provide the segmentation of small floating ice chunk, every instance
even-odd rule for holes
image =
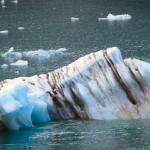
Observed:
[[[13,62],[18,60],[22,58],[22,53],[20,52],[14,52],[14,48],[12,46],[6,53],[2,54],[2,58],[5,60],[10,61],[8,62]]]
[[[7,69],[8,67],[8,65],[6,64],[4,64],[2,65],[1,66],[2,69]]]
[[[5,5],[5,0],[1,0],[1,4],[4,5]]]
[[[18,60],[18,61],[10,64],[10,66],[15,67],[28,67],[28,61],[20,60]]]
[[[51,55],[55,56],[58,55],[62,55],[64,51],[68,50],[65,48],[60,48],[57,50],[49,50],[50,55],[53,56]]]
[[[18,30],[24,30],[26,28],[22,27],[18,27]]]
[[[0,34],[7,35],[8,34],[8,30],[2,30],[4,31],[0,31]]]
[[[12,0],[11,3],[17,4],[18,2],[18,0]]]
[[[25,57],[32,58],[45,59],[50,57],[50,56],[49,52],[45,50],[40,49],[36,51],[34,51],[24,52],[23,54]]]
[[[56,51],[58,51],[62,52],[68,50],[65,48],[60,48]]]
[[[72,17],[71,20],[71,21],[76,22],[74,21],[79,21],[79,18]]]
[[[131,19],[131,15],[126,14],[118,15],[109,14],[106,18],[98,18],[98,20],[106,20],[110,21],[121,20],[126,20]]]
[[[7,8],[7,6],[3,5],[2,4],[2,8]]]
[[[119,15],[115,15],[117,16],[110,14],[107,16],[108,21],[109,20],[124,20],[131,19],[131,16],[127,14]]]

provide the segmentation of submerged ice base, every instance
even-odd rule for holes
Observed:
[[[129,119],[150,118],[150,64],[136,59],[130,59],[123,60],[119,49],[115,47],[106,50],[102,50],[95,53],[92,53],[81,58],[69,65],[61,68],[49,73],[30,77],[21,77],[11,80],[5,80],[0,83],[0,124],[1,129],[17,130],[23,128],[31,127],[36,123],[50,122],[55,120],[70,119],[99,119],[103,120],[122,119]]]

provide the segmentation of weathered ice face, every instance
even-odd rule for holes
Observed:
[[[13,130],[17,130],[21,128],[31,127],[35,123],[48,122],[56,120],[69,119],[99,119],[103,120],[120,119],[127,119],[150,118],[149,112],[150,104],[150,64],[136,59],[130,59],[123,60],[119,49],[115,47],[102,50],[95,53],[92,53],[81,58],[69,65],[46,74],[31,76],[33,77],[21,77],[11,80],[6,80],[0,83],[0,119],[1,129],[5,128]]]

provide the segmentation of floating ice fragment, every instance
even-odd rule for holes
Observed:
[[[79,18],[72,17],[71,20],[71,21],[76,22],[74,21],[79,21]]]
[[[24,30],[26,28],[22,27],[18,27],[18,30]]]
[[[109,14],[106,18],[98,18],[98,20],[106,20],[110,21],[121,20],[126,20],[131,19],[131,15],[126,14],[118,15]]]
[[[124,20],[131,19],[131,16],[127,14],[119,15],[115,15],[117,16],[110,14],[107,16],[108,21],[109,20]]]
[[[4,4],[5,6],[5,0],[1,0],[2,7]]]
[[[21,52],[14,52],[14,48],[12,46],[6,53],[2,54],[2,58],[5,60],[10,61],[8,62],[13,62],[18,60],[22,58],[22,56],[23,56]]]
[[[7,69],[8,67],[8,65],[6,64],[4,64],[2,65],[1,66],[2,69]]]
[[[7,80],[0,82],[0,125],[3,124],[7,129],[16,130],[27,127],[31,127],[35,123],[48,122],[52,120],[71,119],[98,119],[102,120],[125,119],[150,119],[150,63],[145,62],[135,59],[130,58],[123,61],[120,51],[117,47],[113,47],[87,55],[66,66],[49,73],[30,77],[21,77],[11,80]]]
[[[20,60],[18,60],[18,61],[10,64],[10,66],[15,67],[28,67],[28,61]]]
[[[50,57],[50,56],[49,52],[41,49],[40,49],[36,51],[23,52],[23,55],[28,58],[33,58],[42,59],[46,59]]]
[[[17,4],[18,2],[18,0],[12,0],[11,3]]]
[[[8,30],[2,30],[4,31],[0,31],[0,34],[7,35],[8,34]]]

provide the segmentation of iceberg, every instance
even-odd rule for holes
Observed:
[[[33,58],[42,59],[40,58],[46,59],[50,57],[50,56],[49,52],[41,49],[40,49],[36,51],[23,52],[23,55],[28,58]]]
[[[123,61],[120,51],[116,46],[105,50],[102,50],[85,56],[68,65],[46,74],[37,75],[30,77],[21,77],[13,79],[8,79],[0,82],[0,124],[1,129],[18,130],[22,128],[27,128],[32,127],[38,123],[51,122],[51,121],[67,119],[96,119],[103,120],[126,119],[150,119],[150,64],[141,60],[128,58]]]
[[[119,20],[117,21],[121,20],[119,21],[123,20],[127,20],[131,19],[131,15],[125,14],[119,15],[107,14],[109,15],[105,18],[98,18],[98,20],[105,20],[112,21]]]

